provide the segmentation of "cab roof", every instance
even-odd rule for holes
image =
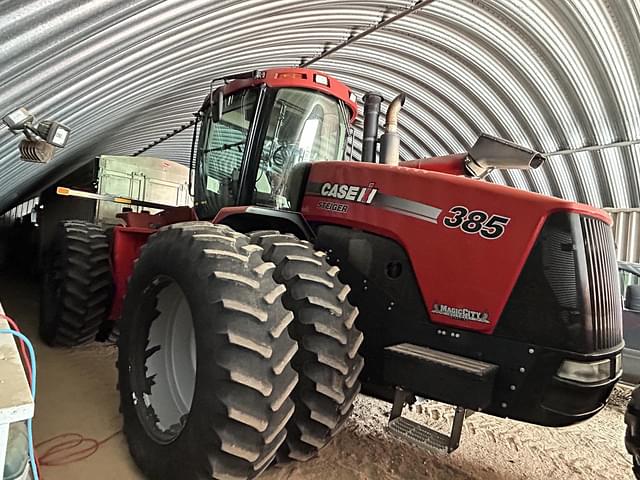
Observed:
[[[318,91],[343,101],[351,112],[350,123],[354,122],[358,114],[356,96],[344,83],[320,71],[304,68],[291,67],[287,68],[278,68],[259,70],[238,75],[214,80],[224,80],[225,84],[206,97],[201,110],[208,108],[212,96],[222,87],[224,95],[228,95],[238,91],[264,84],[272,88],[298,88]]]

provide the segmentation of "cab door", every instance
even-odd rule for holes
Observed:
[[[251,149],[249,145],[253,130],[260,93],[259,88],[252,88],[224,95],[222,113],[219,120],[217,99],[204,114],[197,151],[195,193],[195,206],[198,217],[202,219],[209,219],[214,217],[220,209],[237,204],[240,195],[241,181],[244,166]]]

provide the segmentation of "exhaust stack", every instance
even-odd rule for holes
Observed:
[[[400,93],[389,105],[386,116],[385,132],[380,139],[380,163],[397,166],[399,163],[399,159],[400,137],[398,133],[398,116],[401,109],[404,104],[406,97],[405,93]]]
[[[363,137],[362,154],[361,161],[375,163],[376,161],[377,134],[379,122],[380,108],[383,97],[377,93],[369,92],[363,97],[364,105],[364,114]]]

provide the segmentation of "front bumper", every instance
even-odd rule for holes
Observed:
[[[541,425],[558,427],[570,425],[590,418],[603,408],[613,388],[623,373],[617,366],[623,347],[621,343],[619,346],[608,351],[594,354],[582,354],[541,347],[530,347],[534,352],[529,363],[524,372],[517,370],[522,376],[519,382],[515,382],[509,385],[509,394],[504,388],[504,375],[494,391],[496,397],[487,412],[498,416],[511,418]],[[592,382],[576,381],[558,377],[558,373],[565,360],[587,363],[607,360],[612,364],[608,378]],[[506,377],[515,378],[502,370]],[[502,369],[508,368],[505,364]]]
[[[578,353],[461,331],[445,331],[446,335],[424,335],[433,342],[421,345],[441,353],[457,355],[461,359],[468,359],[470,364],[484,364],[492,367],[494,374],[481,376],[465,374],[456,365],[464,362],[450,362],[449,368],[444,361],[438,364],[389,354],[385,350],[383,384],[391,391],[394,387],[399,386],[419,396],[497,416],[545,426],[557,427],[571,425],[590,418],[603,408],[615,384],[621,376],[622,370],[618,367],[623,344],[607,351],[588,354]],[[561,366],[567,361],[586,364],[606,361],[610,367],[606,377],[592,382],[583,375],[575,377],[585,381],[576,381],[559,377]],[[390,401],[389,396],[371,391],[375,395]],[[566,367],[562,372],[566,377]]]

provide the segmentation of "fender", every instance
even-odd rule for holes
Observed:
[[[213,223],[225,224],[240,232],[245,233],[256,230],[275,229],[285,233],[290,233],[296,235],[301,239],[313,242],[315,238],[315,234],[303,216],[298,212],[261,207],[251,206],[240,206],[238,207],[227,207],[220,210],[214,219]]]
[[[183,222],[198,220],[194,208],[186,206],[180,206],[178,207],[169,207],[155,214],[151,214],[147,212],[137,212],[127,211],[117,214],[116,217],[124,221],[124,224],[128,227],[154,229],[158,229],[167,225]]]

